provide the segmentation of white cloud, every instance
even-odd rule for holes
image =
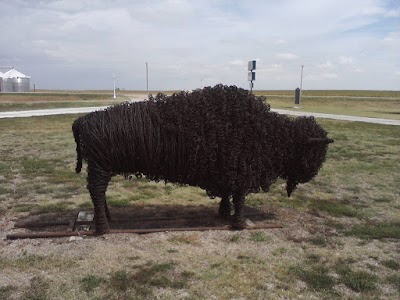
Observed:
[[[359,73],[365,72],[362,70],[363,69],[357,67],[357,68],[352,69],[352,72]]]
[[[317,64],[317,68],[324,69],[331,69],[335,68],[335,67],[332,62],[328,60],[329,61],[327,61],[323,63]]]
[[[200,86],[200,78],[213,78],[207,84],[222,82],[247,87],[247,61],[257,57],[257,88],[292,88],[298,85],[301,64],[305,64],[305,87],[310,88],[361,88],[398,89],[398,83],[393,78],[393,63],[399,61],[400,37],[399,27],[393,27],[394,18],[398,18],[400,10],[397,4],[389,7],[387,0],[311,0],[297,1],[293,0],[271,1],[252,0],[244,1],[209,0],[152,0],[146,1],[130,0],[99,1],[83,0],[60,0],[56,1],[1,1],[0,20],[7,25],[0,38],[0,65],[14,64],[45,87],[80,88],[101,88],[109,84],[107,74],[118,73],[120,87],[136,89],[145,88],[144,71],[145,62],[149,62],[151,83],[154,88],[178,88],[191,89]],[[354,72],[362,72],[362,76],[355,78]],[[375,77],[378,71],[380,78],[378,83]],[[58,76],[48,77],[52,72]]]
[[[277,45],[282,45],[288,43],[283,39],[278,39],[276,40],[275,40],[271,43],[274,45],[279,46]]]
[[[298,58],[298,56],[296,54],[288,52],[283,52],[285,53],[276,53],[275,55],[278,59],[287,60],[294,60]]]
[[[384,15],[384,16],[389,18],[394,17],[400,17],[400,9],[393,9],[386,11]]]
[[[236,66],[245,66],[247,63],[248,62],[238,59],[234,60],[227,62],[231,65]]]
[[[337,73],[332,73],[328,72],[326,73],[314,73],[304,76],[304,80],[307,81],[317,81],[321,82],[328,81],[335,79],[336,79],[339,77]]]
[[[339,63],[343,65],[352,65],[354,63],[354,59],[352,57],[346,56],[340,56],[339,59]]]
[[[338,78],[338,74],[334,73],[324,73],[320,75],[324,78],[331,79],[333,79]]]

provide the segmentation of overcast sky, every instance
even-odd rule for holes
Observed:
[[[220,83],[248,88],[247,73],[247,61],[257,59],[255,89],[294,89],[300,85],[301,66],[304,65],[303,89],[363,89],[400,90],[400,0],[173,0],[86,0],[44,1],[22,0],[0,0],[0,18],[2,26],[0,37],[0,66],[14,65],[17,70],[31,77],[31,83],[35,83],[37,88],[56,89],[112,89],[112,73],[116,74],[118,88],[146,90],[146,61],[149,67],[149,89],[192,89]]]

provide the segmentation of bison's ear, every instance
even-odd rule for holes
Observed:
[[[309,144],[326,144],[333,143],[334,141],[333,139],[327,138],[309,138],[306,143]]]

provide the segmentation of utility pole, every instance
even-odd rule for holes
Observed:
[[[113,94],[114,92],[113,96],[114,100],[116,97],[116,89],[115,80],[115,76],[113,73]]]
[[[301,68],[301,74],[300,89],[300,100],[301,102],[302,91],[302,87],[303,75],[303,71],[304,65],[302,65]]]

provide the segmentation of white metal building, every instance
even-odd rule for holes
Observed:
[[[3,86],[2,88],[3,85],[3,81],[4,73],[3,74],[0,70],[0,92],[4,91],[3,90]]]
[[[13,68],[12,69],[4,73],[0,73],[0,92],[8,93],[17,92],[30,92],[30,76],[27,76]]]

